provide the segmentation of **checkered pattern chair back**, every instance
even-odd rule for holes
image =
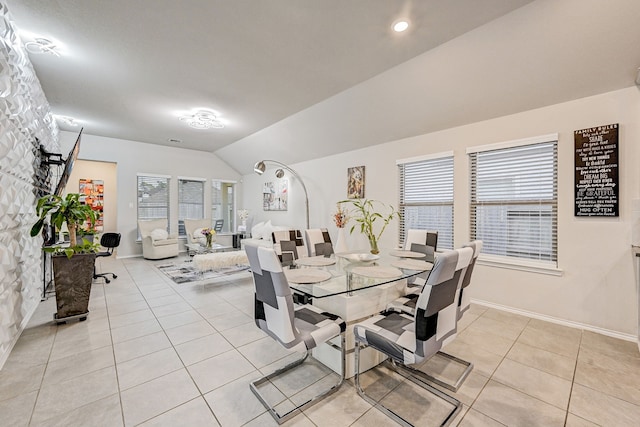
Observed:
[[[454,250],[458,253],[458,260],[456,264],[456,268],[453,279],[452,279],[456,286],[453,302],[439,311],[437,334],[436,335],[438,340],[445,340],[449,337],[452,341],[457,333],[458,309],[458,304],[462,283],[473,256],[473,249],[466,247]],[[444,341],[443,345],[447,344],[450,341]]]
[[[325,228],[320,228],[316,229],[309,229],[305,230],[305,234],[306,238],[307,246],[309,252],[309,256],[324,255],[329,255],[333,252],[331,239],[328,230]],[[318,247],[323,252],[318,254]]]
[[[405,250],[412,250],[410,251],[425,253],[426,257],[425,258],[426,261],[433,262],[435,257],[435,253],[437,249],[438,232],[436,231],[421,230],[415,229],[409,229],[407,232],[407,236],[405,242]]]
[[[308,251],[301,231],[296,229],[291,230],[281,230],[272,232],[272,241],[274,244],[274,249],[278,257],[282,261],[291,261],[288,256],[283,258],[283,242],[292,242],[290,243],[285,243],[286,252],[293,254],[293,259],[297,259],[301,257],[308,257]]]
[[[468,290],[466,289],[471,283],[471,279],[477,259],[483,247],[483,242],[480,240],[475,240],[463,246],[473,249],[473,255],[462,281],[460,293],[458,299],[458,305],[457,316],[459,320],[465,311],[469,309],[470,305],[470,298]]]

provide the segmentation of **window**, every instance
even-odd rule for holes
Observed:
[[[557,135],[548,135],[542,137],[467,150],[470,156],[471,176],[470,229],[472,239],[483,240],[483,253],[506,257],[557,265]]]
[[[215,220],[223,220],[222,232],[230,232],[235,230],[235,183],[216,180],[212,180],[212,218],[215,224]]]
[[[179,230],[179,236],[186,236],[186,232],[183,219],[204,219],[204,180],[201,180],[193,178],[178,178],[178,208]]]
[[[169,189],[170,177],[157,175],[137,175],[137,216],[138,220],[145,220],[167,218],[170,225],[169,214]],[[138,232],[138,239],[140,237]]]
[[[453,249],[453,153],[446,153],[435,156],[398,161],[400,180],[400,201],[399,208],[401,216],[399,234],[399,241],[403,246],[407,229],[422,229],[438,231],[438,248]]]

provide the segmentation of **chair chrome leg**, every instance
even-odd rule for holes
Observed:
[[[287,421],[297,415],[303,410],[313,405],[323,398],[333,393],[339,389],[343,382],[345,377],[345,357],[346,353],[345,348],[345,334],[341,332],[341,375],[337,383],[333,384],[330,388],[311,398],[288,412],[281,415],[274,406],[268,403],[258,390],[258,386],[271,381],[282,374],[303,364],[311,353],[311,350],[307,351],[303,357],[287,365],[264,377],[250,383],[250,388],[254,394],[268,410],[277,423],[281,424]],[[331,343],[326,343],[333,346]]]
[[[434,383],[454,392],[457,392],[460,387],[473,369],[473,364],[469,362],[444,352],[438,350],[437,355],[444,357],[465,367],[465,368],[461,375],[452,383],[445,382],[419,369],[406,366],[400,367],[410,371],[414,374],[424,380]]]
[[[441,427],[445,427],[451,423],[455,417],[462,410],[462,403],[456,399],[431,386],[412,375],[402,375],[402,373],[398,372],[398,368],[404,368],[408,372],[413,373],[415,370],[398,363],[392,362],[387,364],[390,368],[419,386],[450,404],[454,407],[440,424]],[[355,350],[355,386],[358,393],[363,399],[400,424],[406,427],[413,427],[413,424],[406,420],[401,416],[372,398],[365,393],[360,384],[359,374],[359,367],[361,343],[356,341]]]

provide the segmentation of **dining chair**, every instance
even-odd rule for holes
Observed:
[[[454,303],[444,308],[440,313],[439,318],[440,326],[446,329],[448,332],[442,335],[442,346],[446,345],[454,339],[457,333],[458,309],[458,305],[462,284],[471,263],[474,251],[469,246],[454,250],[458,253],[458,260],[455,269],[453,280],[456,284]],[[442,357],[446,358],[449,362],[458,364],[462,367],[462,371],[455,380],[449,381],[445,381],[435,376],[423,371],[424,376],[433,382],[455,392],[458,390],[473,368],[473,364],[442,351],[436,352]],[[416,311],[421,293],[419,291],[416,293],[412,293],[396,299],[387,305],[387,310],[405,313],[409,315],[414,315]]]
[[[424,254],[423,260],[429,262],[433,263],[435,258],[435,253],[437,248],[438,232],[419,229],[408,229],[405,241],[405,250],[407,250]],[[417,293],[426,280],[428,274],[426,273],[415,277],[409,278],[406,283],[405,293]]]
[[[309,229],[305,230],[305,234],[309,256],[323,255],[327,255],[328,250],[327,246],[331,246],[331,254],[333,251],[332,242],[328,230],[325,228],[318,228],[316,229]],[[320,244],[323,252],[320,254],[317,253],[316,245]]]
[[[255,290],[255,324],[286,349],[305,353],[301,358],[266,376],[250,383],[250,388],[276,421],[281,424],[338,389],[345,378],[345,337],[346,323],[339,317],[308,304],[294,306],[292,292],[279,260],[273,248],[260,247],[247,241],[245,248],[252,273]],[[305,367],[304,361],[311,355],[311,350],[324,343],[337,347],[328,340],[340,336],[341,370],[338,381],[319,391],[312,397],[305,397],[302,402],[292,409],[287,405],[279,405],[283,399],[273,404],[268,402],[265,394],[259,393],[259,385],[276,383],[282,377],[291,378],[292,372]],[[321,369],[317,366],[307,366],[306,374],[310,375]],[[337,375],[328,368],[322,367],[329,373],[324,376]],[[296,400],[294,396],[285,396],[291,404]],[[318,383],[327,383],[324,378]]]
[[[274,246],[273,247],[277,255],[283,262],[287,262],[290,258],[286,256],[286,253],[293,253],[295,259],[308,256],[308,251],[304,239],[300,230],[294,229],[284,230],[273,231],[271,235]],[[285,255],[283,258],[283,242],[285,249]],[[294,246],[295,250],[290,249]],[[291,243],[284,243],[289,242]]]
[[[437,231],[433,231],[417,229],[408,229],[405,244],[405,250],[408,250],[425,253],[425,260],[429,262],[434,262],[434,255],[437,250],[438,233]]]
[[[112,275],[112,279],[116,279],[117,275],[113,273],[109,272],[101,273],[96,273],[95,263],[99,257],[108,257],[112,255],[114,251],[114,249],[118,247],[121,239],[121,233],[109,233],[111,232],[102,234],[100,241],[100,245],[107,250],[96,253],[96,261],[94,261],[94,268],[93,279],[96,279],[100,277],[104,278],[105,283],[110,283],[110,278],[109,280],[108,275]]]
[[[475,240],[464,245],[473,249],[473,256],[468,268],[462,281],[462,284],[458,301],[458,307],[457,314],[458,320],[462,317],[463,313],[470,308],[470,298],[468,288],[471,283],[471,277],[474,270],[475,264],[483,246],[483,242],[480,240]]]
[[[366,393],[360,383],[360,353],[362,348],[370,347],[388,356],[391,362],[384,364],[392,370],[399,373],[423,389],[445,402],[452,407],[440,425],[447,426],[461,409],[462,403],[427,383],[422,372],[416,370],[440,349],[444,340],[450,332],[449,322],[442,321],[442,311],[455,303],[455,296],[458,283],[455,274],[460,251],[448,251],[436,257],[432,271],[421,292],[413,315],[392,311],[386,311],[354,325],[355,347],[355,385],[359,395],[393,419],[404,425],[412,425],[401,412],[402,408],[394,410],[387,407]],[[397,388],[385,395],[385,400],[394,401],[392,394],[401,388]]]

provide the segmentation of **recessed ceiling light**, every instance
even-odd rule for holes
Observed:
[[[408,21],[402,20],[395,22],[393,26],[394,31],[398,32],[402,32],[408,29],[409,25]]]
[[[213,112],[204,110],[200,110],[193,114],[180,117],[180,121],[184,121],[191,127],[197,129],[209,129],[213,128],[217,129],[224,128],[224,124]]]
[[[56,45],[50,40],[42,37],[39,37],[32,41],[25,43],[25,47],[28,52],[34,54],[50,54],[59,57],[60,55],[57,51]]]

